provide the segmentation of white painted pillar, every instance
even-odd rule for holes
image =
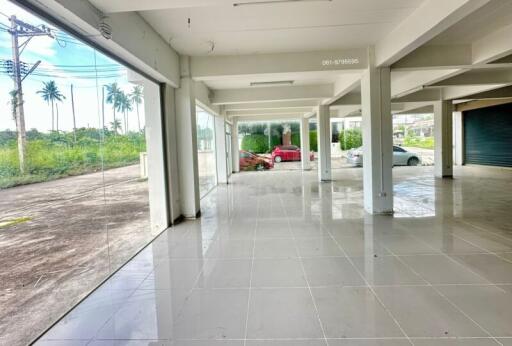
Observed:
[[[227,158],[227,145],[231,145],[231,143],[226,143],[225,118],[216,116],[215,119],[215,135],[216,151],[216,155],[217,177],[218,183],[228,183]]]
[[[199,215],[200,209],[200,199],[198,169],[197,142],[196,113],[196,107],[194,81],[191,79],[189,71],[189,57],[181,57],[180,61],[181,65],[182,75],[179,88],[175,91],[176,105],[176,116],[177,136],[180,190],[180,197],[181,211],[184,217],[189,218],[195,218]]]
[[[464,149],[464,140],[463,129],[464,131],[463,125],[462,112],[453,112],[453,141],[454,149],[453,153],[454,157],[454,163],[460,166],[464,164],[463,159],[464,152],[463,147]]]
[[[316,113],[317,117],[317,129],[318,151],[318,172],[320,181],[331,181],[331,149],[330,145],[331,141],[330,122],[330,113],[328,105],[320,105],[318,108]]]
[[[300,133],[301,143],[301,164],[303,170],[311,170],[310,163],[310,151],[309,128],[309,118],[303,117],[302,116],[300,126],[301,135]]]
[[[453,141],[452,137],[453,133],[452,125],[453,117],[452,113],[453,111],[453,106],[451,101],[438,101],[434,103],[434,172],[436,177],[449,177],[453,176]]]
[[[237,118],[233,118],[232,125],[232,161],[233,173],[237,173],[240,171],[240,167],[239,162],[240,164],[239,152],[238,131],[238,123]]]
[[[392,121],[390,95],[390,68],[375,68],[373,51],[369,52],[369,69],[363,73],[361,84],[362,116],[363,158],[363,172],[364,206],[367,212],[373,214],[387,214],[393,212],[392,152]]]

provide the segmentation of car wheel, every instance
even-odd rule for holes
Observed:
[[[274,161],[274,162],[279,163],[283,160],[282,159],[280,156],[275,156]]]
[[[264,170],[264,165],[261,163],[260,163],[256,165],[256,170],[260,171],[263,170]]]
[[[411,157],[407,162],[407,165],[410,166],[417,166],[419,163],[419,159],[415,157]]]

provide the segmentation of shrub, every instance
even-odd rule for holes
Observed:
[[[339,141],[341,150],[348,150],[362,146],[362,134],[361,129],[355,128],[357,129],[351,129],[343,131],[339,133]]]
[[[404,142],[403,145],[405,146],[421,148],[430,149],[434,149],[434,138],[432,137],[420,137],[408,135],[404,138]]]
[[[310,140],[310,150],[316,152],[318,151],[317,132],[316,130],[315,130],[310,130],[309,134]]]
[[[255,153],[264,153],[268,151],[269,150],[268,143],[268,137],[264,135],[260,134],[250,134],[252,135],[247,135],[243,137],[242,143],[241,146],[243,150]]]

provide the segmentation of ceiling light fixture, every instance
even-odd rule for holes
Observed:
[[[291,80],[285,80],[283,81],[274,81],[256,82],[250,82],[250,86],[276,86],[287,85],[291,85],[295,82]]]
[[[308,2],[318,2],[322,1],[326,2],[330,2],[333,0],[265,0],[261,1],[255,1],[245,2],[233,3],[234,8],[235,7],[249,5],[263,5],[276,4],[287,3]]]

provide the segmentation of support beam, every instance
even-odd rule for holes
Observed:
[[[461,68],[472,64],[472,51],[470,43],[463,45],[428,45],[419,47],[408,55],[398,61],[392,65],[392,71],[398,71],[428,70],[435,69],[442,69]]]
[[[376,59],[375,62],[376,66],[389,66],[424,44],[466,16],[488,3],[491,0],[453,0],[447,1],[431,0],[427,0],[401,23],[397,26],[383,39],[377,44],[375,52]]]
[[[316,114],[317,116],[317,123],[318,157],[318,172],[320,181],[330,181],[332,177],[331,176],[331,136],[330,111],[328,105],[322,105],[318,107]]]
[[[371,67],[364,74],[361,82],[362,104],[363,154],[363,172],[364,206],[367,212],[373,214],[387,214],[393,212],[392,150],[392,122],[390,96],[390,69]]]
[[[452,101],[438,101],[434,103],[434,171],[436,177],[453,177],[453,143],[452,139],[453,133],[452,124],[453,114],[452,116],[453,108]]]
[[[199,216],[200,212],[200,199],[198,169],[197,139],[196,118],[196,106],[195,99],[194,82],[188,75],[188,57],[182,57],[182,66],[183,76],[181,79],[180,88],[176,90],[176,119],[179,172],[180,192],[181,210],[184,217],[189,218],[195,218]]]
[[[231,143],[226,143],[226,137],[225,118],[218,116],[214,116],[215,126],[215,144],[216,156],[217,178],[217,182],[221,184],[226,184],[228,181],[228,170],[227,155],[228,151],[227,149],[227,145],[231,145]]]
[[[315,109],[312,107],[307,107],[303,108],[298,108],[286,109],[288,108],[273,109],[257,110],[259,109],[249,110],[227,111],[227,116],[237,116],[241,117],[248,116],[273,115],[275,116],[291,114],[301,115],[310,112]]]
[[[238,139],[238,122],[237,118],[233,118],[232,125],[232,141],[231,146],[232,144],[232,163],[233,173],[237,173],[240,172],[239,142]]]
[[[245,76],[249,77],[254,76],[261,80],[262,75],[268,74],[270,78],[275,78],[275,74],[280,74],[283,79],[290,78],[290,73],[305,72],[334,71],[349,70],[358,70],[366,68],[367,64],[364,49],[348,49],[346,50],[318,51],[297,53],[287,53],[265,54],[209,56],[198,56],[192,58],[192,66],[193,78],[196,80],[210,80],[238,76]]]
[[[311,85],[280,87],[258,87],[238,89],[225,89],[215,90],[212,104],[232,104],[252,102],[267,102],[282,101],[305,100],[316,100],[329,98],[333,96],[333,86],[330,84],[324,84],[320,85]]]
[[[309,118],[302,117],[300,125],[301,151],[301,162],[302,170],[306,171],[311,169],[310,164],[310,151],[309,128]]]
[[[295,100],[293,101],[271,102],[240,103],[236,104],[230,104],[224,105],[224,110],[229,112],[234,111],[266,110],[283,109],[294,110],[298,108],[315,108],[321,103],[314,100]]]
[[[445,79],[442,81],[432,84],[432,86],[457,86],[472,85],[505,84],[512,84],[512,69],[506,69],[499,68],[495,69],[478,69],[472,70],[450,78]]]

